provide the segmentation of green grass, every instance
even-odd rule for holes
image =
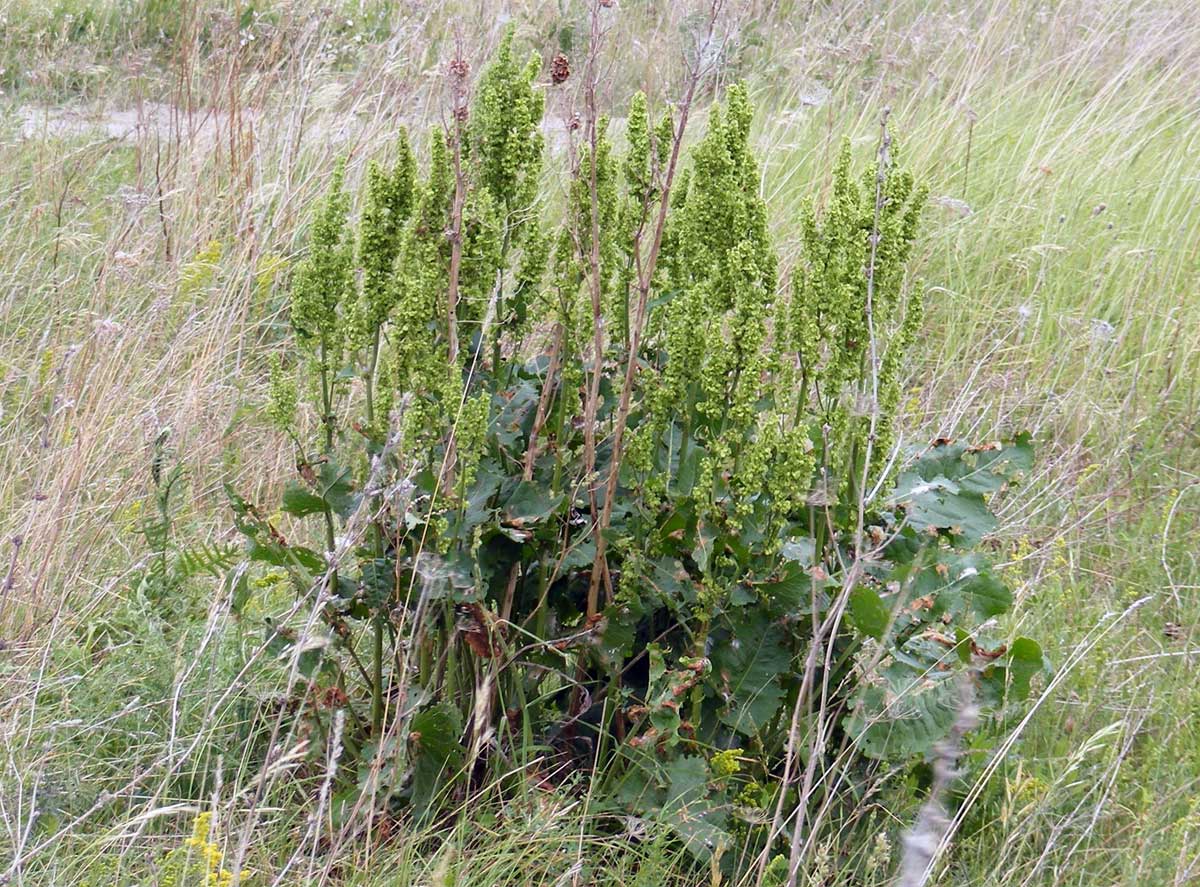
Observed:
[[[1200,117],[1200,13],[1189,3],[1068,2],[1058,4],[846,3],[761,3],[731,65],[752,84],[775,238],[794,257],[799,204],[822,193],[843,134],[864,159],[873,149],[885,105],[902,151],[934,191],[916,269],[930,287],[921,362],[912,366],[906,432],[913,442],[948,433],[982,440],[1027,427],[1037,435],[1040,465],[1024,491],[1006,501],[996,544],[1021,600],[1005,631],[1039,637],[1060,673],[1028,719],[1017,710],[979,733],[960,790],[971,801],[936,883],[983,885],[1183,885],[1200,877],[1200,760],[1196,552],[1200,507],[1200,297]],[[167,615],[147,601],[140,579],[149,551],[136,527],[149,503],[150,440],[169,425],[173,454],[189,471],[175,529],[184,545],[229,541],[221,480],[264,494],[287,475],[289,456],[260,418],[267,355],[285,336],[272,269],[292,256],[303,217],[334,154],[352,151],[351,176],[366,156],[386,148],[397,121],[437,120],[439,94],[426,37],[445,39],[447,21],[398,7],[361,16],[359,26],[268,18],[261,27],[304,38],[246,58],[235,99],[221,86],[230,58],[198,42],[187,71],[197,109],[215,109],[214,128],[116,142],[83,128],[21,139],[19,102],[177,101],[184,77],[164,69],[181,4],[74,2],[4,6],[5,111],[0,124],[0,499],[5,585],[0,594],[0,862],[69,829],[14,874],[13,884],[153,882],[157,861],[189,833],[199,798],[215,799],[221,847],[270,884],[308,829],[303,799],[319,794],[323,772],[285,760],[259,792],[265,722],[279,676],[268,668],[236,694],[226,694],[261,641],[219,606],[217,580],[192,576],[185,605]],[[510,808],[489,802],[467,812],[449,834],[364,837],[292,862],[280,882],[371,884],[712,884],[652,829],[644,842],[602,836],[578,801],[550,796]],[[861,884],[835,874],[876,849],[870,835],[882,831],[894,850],[921,797],[914,778],[885,779],[858,821],[833,823],[813,841],[806,884]],[[629,2],[611,39],[631,55],[612,76],[666,88],[685,18]],[[521,36],[553,49],[579,10],[520,3]],[[222,250],[215,271],[196,274],[197,259],[214,240]],[[149,52],[148,66],[131,75],[122,59],[131,46]],[[321,60],[321,42],[333,35],[356,49]],[[1012,743],[993,769],[990,749]]]

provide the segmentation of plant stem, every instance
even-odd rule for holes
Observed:
[[[368,364],[364,374],[365,396],[365,407],[368,426],[370,433],[375,431],[374,388],[374,379],[377,367],[380,346],[381,332],[381,327],[377,325],[374,331],[373,341],[370,346]]]
[[[328,370],[328,348],[326,336],[322,333],[320,348],[320,380],[323,406],[324,444],[323,456],[331,456],[333,449],[333,409],[332,405],[333,393]],[[324,490],[319,490],[322,500],[325,523],[327,551],[331,557],[336,547],[336,534],[332,511],[324,496]],[[330,589],[336,593],[338,586],[338,577],[336,568],[330,572]]]
[[[503,284],[503,270],[507,265],[507,260],[509,249],[511,232],[508,222],[509,210],[506,203],[505,210],[505,223],[500,256],[500,267],[497,273],[495,304],[495,331],[492,343],[492,352],[491,359],[493,392],[498,391],[501,387],[500,373],[501,369],[501,348],[502,344],[504,295]]]
[[[374,737],[380,737],[383,720],[383,658],[384,636],[384,619],[382,615],[376,615],[374,622],[373,677],[372,721],[373,733]]]

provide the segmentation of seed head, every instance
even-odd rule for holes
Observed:
[[[571,72],[569,60],[566,55],[560,52],[553,59],[551,63],[551,80],[556,85],[563,83],[569,78]]]

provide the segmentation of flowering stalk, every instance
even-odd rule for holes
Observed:
[[[612,436],[612,453],[603,507],[595,526],[594,536],[596,552],[589,584],[587,604],[589,617],[598,611],[599,586],[601,578],[608,575],[605,530],[610,526],[621,462],[622,448],[632,402],[632,394],[639,365],[641,338],[646,323],[648,300],[664,236],[672,188],[691,109],[698,85],[710,68],[700,52],[690,70],[683,98],[679,107],[679,120],[672,137],[670,154],[661,189],[659,209],[647,255],[642,259],[640,235],[634,243],[634,254],[637,259],[638,277],[637,302],[630,340],[619,404],[617,408]],[[722,0],[714,0],[710,8],[706,33],[701,46],[707,47],[712,41],[716,22],[722,6]]]

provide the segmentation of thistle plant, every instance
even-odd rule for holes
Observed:
[[[309,455],[291,375],[273,368],[271,418],[293,437],[300,469],[281,506],[292,517],[322,516],[328,558],[283,535],[257,506],[230,492],[252,558],[288,570],[299,593],[320,589],[328,642],[315,646],[288,632],[312,686],[335,689],[348,713],[344,745],[359,767],[345,766],[345,798],[372,786],[372,807],[405,807],[417,818],[485,789],[520,794],[529,786],[515,771],[553,782],[588,773],[594,802],[621,813],[663,814],[691,854],[725,868],[767,863],[787,843],[780,824],[811,801],[796,789],[798,761],[833,760],[835,746],[800,749],[803,713],[860,757],[917,760],[952,730],[959,676],[975,681],[994,706],[1027,690],[1042,654],[1028,638],[994,653],[980,625],[1006,609],[1012,598],[977,548],[995,525],[987,500],[1021,478],[1033,458],[1026,437],[977,449],[947,441],[906,449],[896,427],[904,363],[920,329],[923,289],[907,272],[925,194],[884,134],[874,163],[856,180],[849,146],[841,151],[828,204],[805,212],[800,262],[781,274],[751,139],[753,109],[744,87],[731,87],[690,152],[682,149],[692,98],[706,70],[695,66],[673,114],[654,115],[644,94],[633,97],[622,144],[596,106],[596,64],[582,78],[587,116],[576,137],[559,218],[542,201],[544,89],[537,58],[518,64],[510,31],[468,97],[469,66],[460,58],[451,65],[452,126],[429,135],[423,174],[403,133],[390,168],[367,166],[353,245],[342,167],[312,221],[308,253],[293,279],[292,321],[319,421],[317,456]],[[370,662],[356,652],[369,638]]]

